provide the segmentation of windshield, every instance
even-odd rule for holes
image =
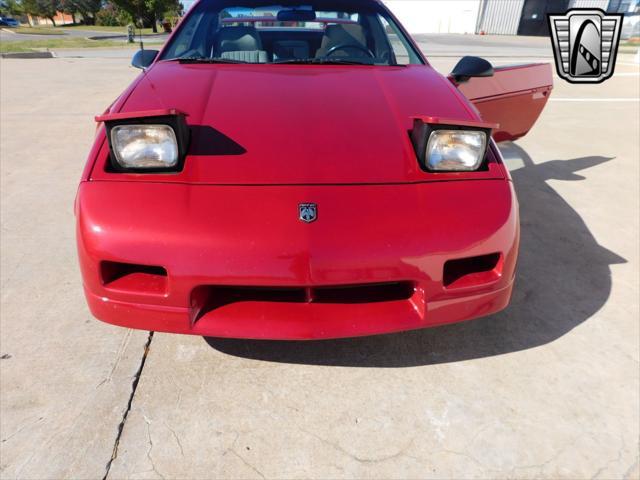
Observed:
[[[316,1],[301,3],[284,1],[279,4],[252,0],[231,2],[227,1],[203,0],[191,10],[164,51],[161,60],[179,60],[184,62],[239,63],[263,64],[268,63],[294,63],[327,64],[336,63],[391,66],[396,65],[423,64],[421,58],[384,8],[375,2],[358,0],[346,1]]]

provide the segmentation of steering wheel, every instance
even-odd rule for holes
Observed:
[[[327,58],[337,51],[342,50],[351,49],[355,49],[364,52],[367,56],[371,58],[375,58],[375,54],[371,50],[364,46],[357,44],[348,44],[344,43],[346,44],[341,44],[331,47],[323,57],[323,58]]]

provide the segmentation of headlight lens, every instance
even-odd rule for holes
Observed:
[[[426,165],[429,170],[438,171],[471,171],[476,170],[480,167],[486,148],[487,137],[486,133],[482,131],[466,130],[448,130],[442,129],[432,131],[429,137],[426,150]]]
[[[152,169],[156,168],[163,169],[175,167],[178,162],[179,155],[178,146],[175,133],[172,127],[165,125],[139,124],[141,125],[122,125],[113,127],[111,131],[111,142],[116,161],[121,167],[129,169]]]

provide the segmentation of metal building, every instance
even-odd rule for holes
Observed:
[[[598,8],[606,11],[608,7],[609,0],[574,0],[571,2],[570,8]]]
[[[480,11],[476,29],[476,33],[493,34],[516,34],[517,32],[525,0],[484,0],[480,7]]]
[[[599,8],[606,11],[610,0],[481,0],[477,25],[475,33],[511,35],[548,35],[547,13],[561,13],[571,8]]]

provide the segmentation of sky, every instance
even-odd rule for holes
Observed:
[[[187,12],[193,4],[194,2],[195,4],[195,0],[182,0],[181,3],[182,3],[184,7],[184,11]]]

